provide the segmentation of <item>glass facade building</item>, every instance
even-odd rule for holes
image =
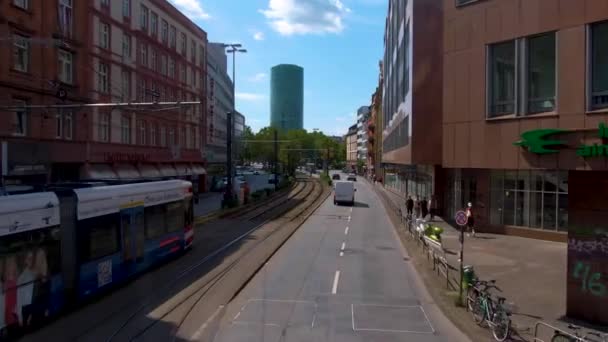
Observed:
[[[270,100],[271,118],[271,126],[284,130],[299,129],[303,129],[303,112],[304,90],[304,69],[300,66],[288,64],[283,64],[272,67],[271,71],[271,96]]]

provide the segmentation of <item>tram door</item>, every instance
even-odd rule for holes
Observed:
[[[143,262],[144,246],[145,239],[144,230],[144,208],[142,203],[141,205],[125,207],[120,211],[121,225],[122,251],[123,262],[128,263]]]

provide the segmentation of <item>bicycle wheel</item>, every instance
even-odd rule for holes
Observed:
[[[474,311],[473,310],[473,306],[479,296],[478,291],[474,286],[469,286],[466,296],[467,302],[467,310],[470,312]]]
[[[485,307],[483,298],[479,295],[474,301],[472,304],[472,307],[470,311],[472,315],[474,322],[479,325],[482,325],[485,320]]]
[[[493,335],[496,340],[497,341],[501,342],[505,341],[508,337],[510,332],[511,321],[507,314],[503,310],[494,315],[493,323],[491,326]]]
[[[559,332],[555,332],[554,336],[552,337],[551,342],[576,342],[577,340],[569,336],[562,334]]]

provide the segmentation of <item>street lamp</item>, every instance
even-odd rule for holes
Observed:
[[[227,181],[225,195],[225,203],[229,204],[233,198],[232,191],[232,145],[233,123],[233,117],[236,112],[235,105],[236,92],[235,89],[235,71],[236,53],[246,53],[247,49],[241,49],[242,45],[237,43],[232,44],[223,44],[223,47],[227,49],[226,52],[232,54],[232,76],[233,88],[232,86],[233,94],[233,109],[227,113],[227,142],[226,140],[227,148]]]

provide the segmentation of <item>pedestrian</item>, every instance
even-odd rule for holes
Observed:
[[[421,202],[419,198],[420,197],[416,197],[415,205],[414,209],[416,218],[420,218],[421,212]]]
[[[411,196],[411,195],[407,197],[406,204],[407,215],[410,217],[411,217],[413,212],[414,202]]]
[[[472,232],[473,237],[475,237],[475,230],[474,213],[472,207],[472,203],[468,201],[467,207],[465,211],[467,219],[467,226],[468,230]],[[470,236],[469,232],[467,232],[467,236]]]
[[[432,196],[429,202],[430,214],[430,221],[433,221],[434,218],[437,213],[437,200],[434,194]]]
[[[428,214],[428,203],[426,197],[424,197],[421,202],[420,205],[421,209],[422,219],[425,219]]]

